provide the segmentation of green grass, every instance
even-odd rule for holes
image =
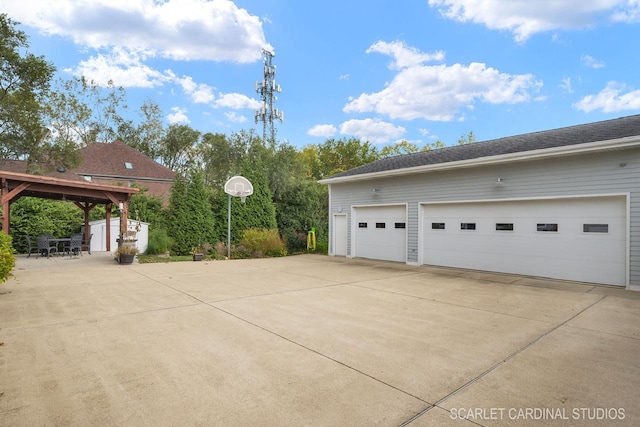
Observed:
[[[186,261],[193,262],[192,255],[172,256],[167,257],[155,255],[147,255],[139,254],[137,257],[139,263],[157,263],[180,262],[184,262]]]

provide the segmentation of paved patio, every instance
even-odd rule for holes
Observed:
[[[580,426],[591,425],[640,426],[640,293],[585,284],[442,268],[404,266],[400,264],[309,255],[253,260],[117,265],[109,254],[96,253],[82,257],[42,259],[20,257],[12,278],[0,286],[0,382],[0,426],[59,425],[112,425],[145,426],[209,425],[272,426],[297,425],[411,426],[536,425]]]

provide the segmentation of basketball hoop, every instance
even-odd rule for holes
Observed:
[[[248,195],[249,196],[253,194],[253,187],[250,181],[244,177],[240,176],[234,176],[226,182],[224,187],[224,191],[231,196],[236,197],[240,197],[244,201]]]
[[[240,197],[242,203],[245,203],[247,196],[253,195],[253,187],[250,181],[244,177],[240,176],[234,176],[225,183],[224,190],[228,195],[228,216],[227,239],[227,257],[230,258],[231,248],[231,197]]]

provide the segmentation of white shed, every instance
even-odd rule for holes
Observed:
[[[90,231],[93,235],[91,241],[91,251],[107,251],[106,238],[106,219],[100,220],[89,222]],[[140,253],[144,253],[148,245],[148,223],[141,222],[141,229],[137,235],[138,239],[136,243]],[[111,251],[115,251],[117,248],[117,239],[119,234],[120,218],[118,217],[112,217],[110,227]],[[128,219],[128,229],[135,229],[137,221],[132,219]]]

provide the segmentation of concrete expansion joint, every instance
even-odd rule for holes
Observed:
[[[476,383],[481,379],[508,362],[544,338],[568,323],[604,300],[607,296],[603,296],[581,310],[544,333],[515,351],[502,360],[491,366],[472,379],[435,402],[431,407],[427,408],[401,425],[405,426],[419,418],[435,407],[448,411],[447,409],[441,406],[443,403],[467,388]]]
[[[432,404],[417,396],[384,381],[374,376],[343,362],[328,355],[285,336],[249,320],[216,306],[212,303],[206,303],[206,304],[223,313],[239,320],[288,342],[305,350],[311,352],[335,363],[350,370],[373,380],[397,391],[427,404],[432,405]]]

